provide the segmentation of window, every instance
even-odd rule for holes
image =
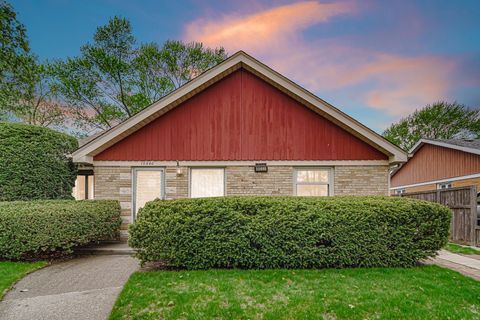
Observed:
[[[77,200],[94,199],[94,176],[91,174],[80,174],[82,175],[78,175],[75,181],[75,185],[72,190],[72,196]]]
[[[443,183],[438,183],[437,185],[437,189],[447,189],[452,188],[452,183],[450,182],[447,182]]]
[[[205,197],[209,197],[224,196],[225,192],[224,168],[192,168],[190,171],[190,197],[194,198]]]
[[[134,195],[133,212],[135,217],[139,209],[143,207],[148,201],[151,201],[157,198],[162,199],[163,191],[163,169],[155,168],[138,168],[134,170]]]
[[[398,195],[406,193],[406,189],[396,189],[395,192],[396,195]]]
[[[295,173],[295,194],[298,196],[327,196],[332,194],[331,181],[331,169],[297,169]]]

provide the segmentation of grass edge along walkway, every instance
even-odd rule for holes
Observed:
[[[473,248],[469,246],[465,246],[453,243],[448,243],[445,247],[444,249],[450,252],[459,254],[474,255],[480,255],[480,248],[478,249]]]
[[[12,288],[12,286],[20,280],[26,275],[40,268],[46,267],[47,263],[42,261],[29,263],[30,262],[18,262],[0,261],[0,302],[8,290]]]

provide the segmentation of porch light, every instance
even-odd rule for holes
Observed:
[[[176,172],[177,176],[181,176],[183,173],[183,171],[181,167],[180,169],[179,162],[177,159],[176,164]]]

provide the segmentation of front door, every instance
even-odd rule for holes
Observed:
[[[133,184],[133,219],[135,219],[137,215],[139,209],[141,208],[149,201],[156,199],[156,198],[163,199],[164,170],[163,168],[135,168],[133,174],[134,179]]]

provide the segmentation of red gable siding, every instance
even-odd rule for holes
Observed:
[[[320,116],[274,87],[247,71],[240,69],[175,108],[94,157],[94,160],[385,160],[387,156],[326,119]]]
[[[421,147],[407,163],[392,177],[391,182],[392,187],[407,185],[423,182],[433,181],[466,175],[480,173],[480,156],[461,151],[434,145],[426,144]]]

